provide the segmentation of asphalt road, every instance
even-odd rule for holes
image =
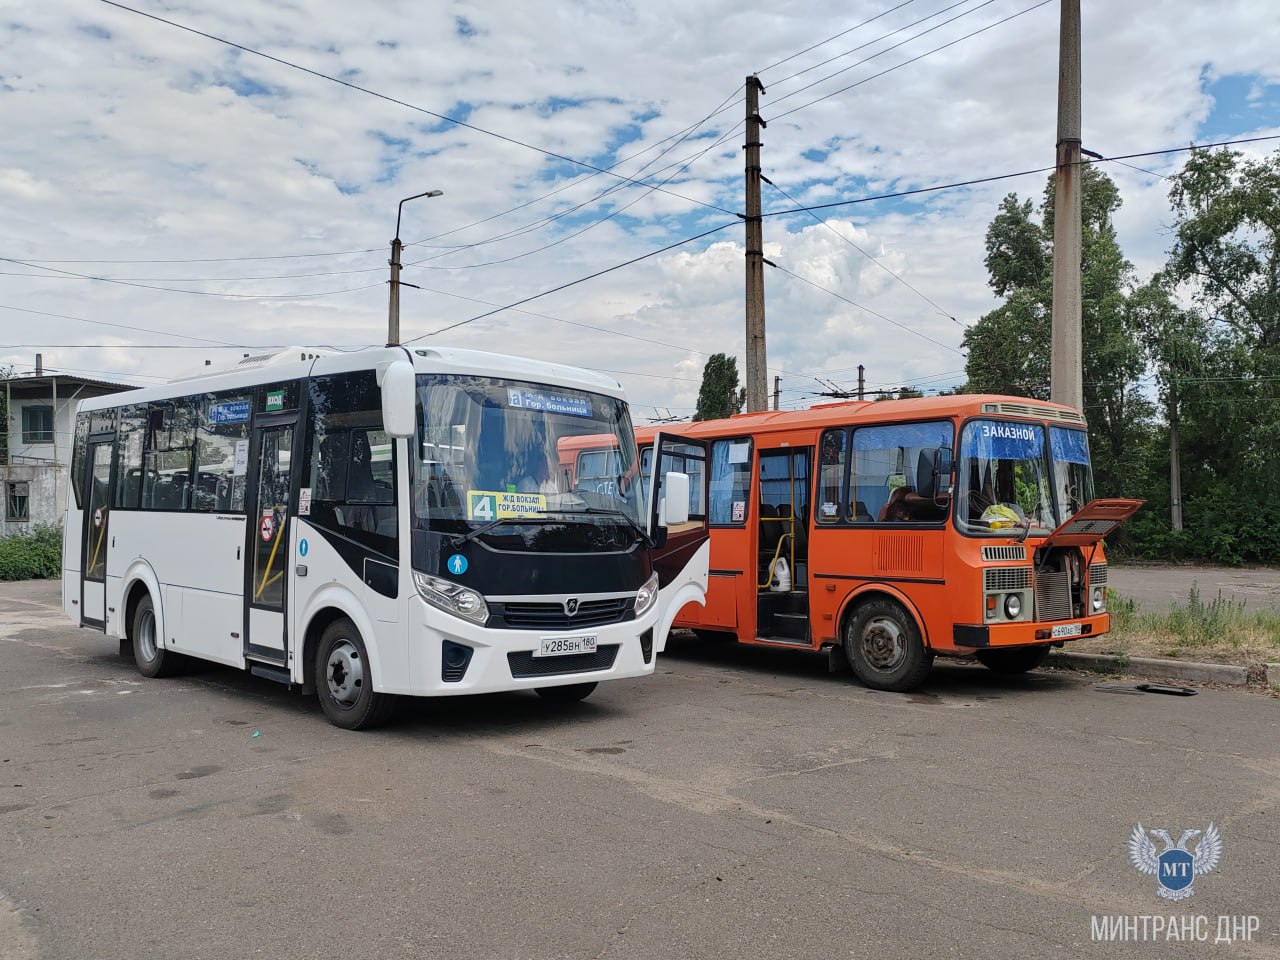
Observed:
[[[176,679],[144,681],[101,635],[70,628],[57,609],[54,584],[0,586],[0,958],[552,958],[975,958],[1280,956],[1280,700],[1256,693],[1205,689],[1191,699],[1153,695],[1063,672],[1002,679],[978,667],[940,665],[923,691],[906,696],[871,692],[825,670],[821,659],[727,646],[676,645],[651,679],[603,685],[585,704],[553,709],[530,694],[410,703],[395,727],[363,734],[328,726],[316,703],[271,683],[213,666]],[[1136,822],[1172,832],[1219,823],[1226,846],[1219,871],[1196,879],[1194,899],[1171,905],[1126,861],[1125,841]],[[1262,926],[1249,944],[1091,943],[1092,915],[1258,915]]]
[[[1207,603],[1220,595],[1225,599],[1244,604],[1246,611],[1265,610],[1280,612],[1280,569],[1169,565],[1113,565],[1109,570],[1110,586],[1118,592],[1137,600],[1145,612],[1162,613],[1175,603],[1186,604],[1191,590],[1195,588]]]

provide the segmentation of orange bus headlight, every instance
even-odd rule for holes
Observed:
[[[1105,606],[1105,589],[1101,586],[1096,586],[1092,588],[1091,602],[1093,612],[1098,613],[1104,610]]]

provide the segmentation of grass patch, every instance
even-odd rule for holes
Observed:
[[[1280,656],[1280,613],[1267,610],[1247,610],[1244,602],[1217,596],[1207,600],[1202,597],[1197,586],[1193,584],[1185,603],[1175,603],[1164,613],[1143,613],[1133,599],[1108,590],[1108,608],[1112,615],[1112,633],[1091,642],[1072,644],[1073,648],[1090,652],[1114,652],[1116,646],[1130,656],[1217,661],[1249,664],[1262,662]]]
[[[0,581],[7,581],[31,579],[56,579],[61,576],[62,558],[62,531],[60,525],[37,525],[29,532],[13,534],[0,539]]]

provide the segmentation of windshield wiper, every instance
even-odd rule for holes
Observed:
[[[533,517],[510,517],[493,520],[464,534],[451,539],[451,546],[456,549],[502,524],[524,523],[534,522],[539,518]]]
[[[647,531],[641,526],[626,512],[618,509],[590,506],[586,506],[580,510],[558,509],[543,511],[547,513],[572,516],[582,514],[619,517],[625,521],[632,529],[640,540],[652,546],[652,541]]]

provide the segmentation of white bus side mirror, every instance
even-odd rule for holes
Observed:
[[[689,505],[690,479],[687,474],[675,472],[667,472],[663,479],[663,498],[659,510],[659,525],[666,527],[678,526],[687,522],[689,518]]]
[[[385,432],[393,438],[410,438],[416,434],[416,379],[413,364],[406,360],[397,360],[378,370],[381,390],[383,423]]]

